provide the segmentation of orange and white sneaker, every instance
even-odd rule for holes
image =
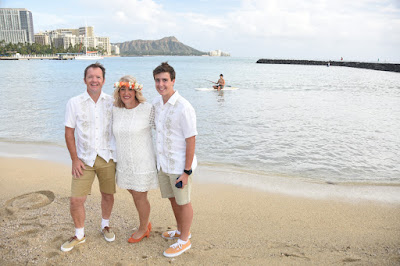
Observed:
[[[188,240],[186,243],[180,239],[178,239],[178,240],[175,244],[171,245],[168,249],[164,251],[163,255],[167,257],[175,257],[180,255],[191,248],[191,243],[189,239]]]
[[[162,234],[162,237],[166,239],[179,239],[181,235],[181,233],[177,230],[173,230],[171,231],[167,231]],[[191,238],[191,234],[189,232],[189,239]]]

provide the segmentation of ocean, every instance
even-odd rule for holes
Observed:
[[[102,91],[112,95],[113,85],[121,76],[129,74],[134,76],[144,85],[143,94],[150,101],[157,95],[151,71],[162,62],[167,61],[175,68],[177,75],[174,89],[191,102],[196,111],[198,131],[196,151],[200,165],[236,169],[242,171],[319,183],[351,183],[400,185],[400,74],[396,73],[343,67],[255,64],[258,58],[153,56],[155,57],[110,57],[100,61],[106,67],[106,82]],[[17,61],[0,61],[0,142],[9,145],[18,143],[41,145],[45,147],[65,147],[64,134],[64,111],[68,99],[83,92],[86,88],[83,82],[83,70],[92,62],[73,60],[62,61],[54,60],[21,60]],[[198,91],[194,88],[213,86],[209,80],[217,81],[222,72],[227,84],[240,89],[233,91]],[[4,144],[0,155],[7,155]]]

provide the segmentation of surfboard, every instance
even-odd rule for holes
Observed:
[[[195,88],[195,90],[202,91],[218,91],[217,89],[211,88]],[[226,91],[237,90],[240,88],[236,87],[225,87],[220,91]]]

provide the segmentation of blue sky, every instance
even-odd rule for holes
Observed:
[[[231,53],[232,56],[268,58],[322,59],[339,60],[341,56],[346,60],[376,61],[374,60],[400,62],[400,0],[309,0],[305,1],[291,0],[211,0],[189,1],[167,0],[73,0],[66,1],[46,0],[0,0],[0,8],[25,8],[33,12],[35,32],[60,28],[76,28],[86,23],[94,27],[96,36],[109,36],[111,42],[121,42],[139,39],[154,40],[169,36],[174,36],[183,43],[202,51],[220,50]]]

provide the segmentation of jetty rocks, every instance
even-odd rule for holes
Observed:
[[[301,60],[279,59],[260,59],[255,63],[268,64],[286,64],[309,65],[321,65],[340,66],[358,68],[377,70],[386,71],[396,72],[400,72],[400,64],[384,63],[361,62],[341,61],[328,61],[306,60]]]

